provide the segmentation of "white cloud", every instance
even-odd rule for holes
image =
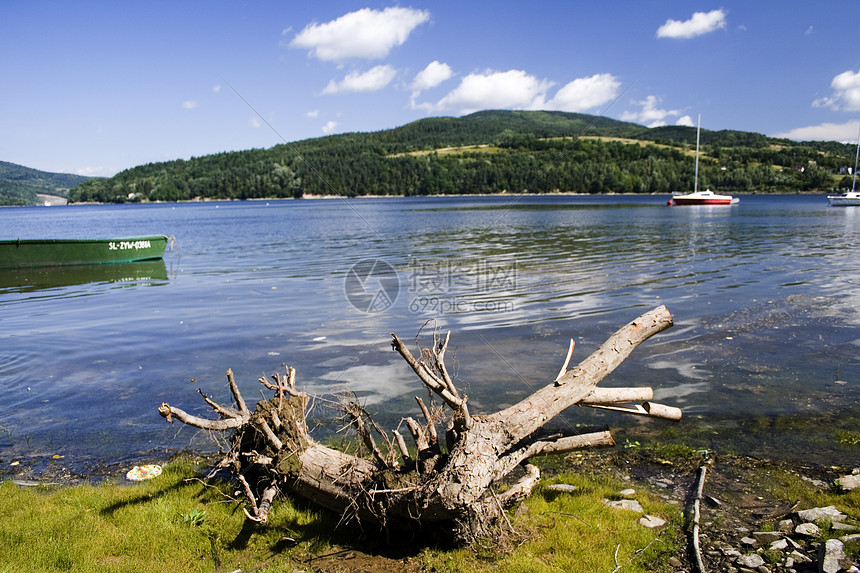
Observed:
[[[820,140],[823,141],[836,141],[856,143],[858,134],[858,123],[856,119],[843,124],[827,123],[823,123],[819,125],[796,128],[787,132],[774,134],[773,137],[804,141]]]
[[[554,84],[550,81],[538,79],[521,70],[511,70],[504,72],[473,73],[465,77],[457,87],[438,102],[433,109],[457,109],[464,114],[485,109],[541,109],[545,100],[546,91]]]
[[[453,72],[448,64],[434,61],[429,64],[420,72],[415,77],[412,83],[411,88],[416,95],[422,91],[435,87],[453,77]]]
[[[368,92],[377,91],[387,86],[394,78],[396,74],[396,70],[390,65],[378,65],[364,73],[356,72],[349,72],[341,82],[333,80],[323,89],[322,94],[330,94],[348,92]]]
[[[636,122],[644,125],[650,128],[668,125],[668,118],[676,116],[680,118],[674,123],[677,125],[693,125],[692,119],[688,116],[681,117],[682,110],[667,110],[657,107],[661,101],[657,96],[649,95],[644,100],[633,103],[641,106],[641,110],[637,111],[627,111],[621,114],[620,119],[624,121]]]
[[[620,82],[612,74],[604,73],[584,78],[575,79],[559,89],[555,96],[547,103],[543,109],[573,112],[583,112],[600,106],[611,101],[617,97]]]
[[[860,69],[856,73],[850,70],[837,74],[831,82],[831,87],[834,92],[832,96],[818,99],[813,102],[813,107],[829,107],[835,110],[842,111],[856,111],[860,110]]]
[[[327,135],[333,133],[338,124],[337,122],[333,121],[328,121],[322,128],[322,132]]]
[[[259,128],[262,125],[259,120],[258,116],[252,114],[249,118],[248,123],[249,127],[255,128]]]
[[[92,177],[99,177],[104,176],[108,177],[114,175],[117,171],[102,166],[94,167],[90,166],[86,166],[75,170],[75,174],[83,176]]]
[[[685,115],[676,120],[675,125],[681,126],[692,127],[696,125],[693,120],[691,116]]]
[[[320,112],[317,108],[316,110],[312,110],[305,113],[305,117],[313,119],[318,117]]]
[[[198,107],[198,102],[193,100],[187,100],[182,103],[182,108],[185,109],[194,109]]]
[[[680,21],[669,19],[659,28],[656,34],[658,38],[676,38],[687,39],[709,33],[718,29],[726,27],[726,13],[721,9],[706,13],[702,12],[697,12],[688,20],[684,21]]]
[[[309,24],[290,41],[290,46],[309,50],[311,55],[321,60],[338,62],[351,59],[376,59],[385,57],[395,47],[403,44],[414,29],[429,20],[430,15],[428,11],[397,7],[390,7],[380,11],[367,8],[348,13],[330,22],[319,24]]]
[[[220,93],[221,89],[221,85],[214,85],[212,89],[213,93]]]

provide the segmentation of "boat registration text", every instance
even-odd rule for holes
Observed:
[[[147,248],[151,248],[150,240],[139,240],[137,241],[127,241],[109,242],[108,244],[109,250],[135,250]]]

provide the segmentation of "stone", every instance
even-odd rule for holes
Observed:
[[[627,498],[633,498],[635,495],[635,490],[631,488],[626,488],[628,489],[621,490],[618,494],[620,497]]]
[[[845,514],[837,510],[835,506],[828,506],[826,507],[816,508],[798,511],[797,514],[802,521],[809,522],[813,522],[821,520],[828,520],[834,522],[843,522],[847,517]]]
[[[859,528],[853,525],[848,524],[840,522],[835,522],[831,524],[831,529],[838,531],[851,532],[856,532]]]
[[[740,539],[741,544],[753,547],[757,545],[757,541],[753,538],[744,536],[741,540]]]
[[[759,531],[751,533],[758,543],[763,544],[767,544],[777,540],[783,536],[778,532],[774,532]]]
[[[760,555],[756,554],[748,554],[746,555],[741,555],[737,560],[737,564],[741,566],[750,568],[755,569],[765,564],[764,559]]]
[[[640,518],[639,523],[645,527],[648,528],[654,529],[662,527],[667,523],[665,520],[656,516],[648,515],[647,514]]]
[[[851,534],[843,536],[839,539],[844,543],[847,543],[860,542],[860,533],[853,533],[855,534]]]
[[[840,540],[834,539],[829,539],[821,546],[818,557],[819,571],[822,573],[836,573],[840,570],[849,568],[852,564],[850,558],[848,558],[844,552],[844,545]]]
[[[552,484],[547,486],[546,485],[546,489],[554,492],[571,493],[577,490],[579,487],[567,484]]]
[[[644,509],[638,501],[629,499],[613,501],[604,498],[603,503],[609,507],[622,510],[633,511],[640,513],[644,513]]]
[[[790,553],[789,556],[791,558],[797,563],[808,563],[812,561],[809,557],[800,552],[796,550]]]
[[[785,551],[789,545],[787,539],[779,539],[770,543],[769,548],[774,551]]]
[[[845,491],[850,491],[860,487],[860,474],[853,474],[840,477],[837,481],[838,485]]]
[[[794,528],[794,524],[793,520],[789,519],[785,519],[780,521],[777,525],[777,530],[784,533],[791,533]]]
[[[795,529],[795,534],[811,537],[817,536],[820,532],[819,527],[813,523],[800,523]]]

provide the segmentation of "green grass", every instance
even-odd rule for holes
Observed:
[[[795,500],[799,501],[799,509],[818,507],[834,506],[854,520],[860,520],[860,489],[843,493],[836,488],[826,489],[815,487],[795,473],[777,468],[778,469],[762,470],[758,473],[760,484],[774,494],[778,499]]]
[[[579,571],[613,571],[620,565],[626,573],[673,571],[666,563],[669,556],[681,554],[683,544],[681,507],[656,502],[643,491],[637,491],[636,497],[647,513],[665,518],[669,523],[661,530],[650,530],[639,524],[641,514],[608,508],[602,499],[615,499],[618,491],[630,487],[627,483],[605,477],[567,473],[556,476],[541,485],[510,519],[515,533],[510,543],[516,547],[509,554],[489,546],[443,552],[424,551],[424,563],[428,568],[442,573],[498,571],[504,573],[529,573]],[[558,493],[545,489],[549,483],[563,483],[578,486],[575,493]]]
[[[148,482],[92,485],[20,487],[9,481],[0,484],[0,573],[24,571],[125,572],[148,570],[164,570],[188,572],[312,570],[311,560],[342,548],[360,549],[365,545],[350,533],[337,530],[337,517],[287,500],[276,500],[267,527],[251,526],[245,520],[241,505],[225,497],[234,493],[228,484],[206,485],[196,478],[200,469],[194,461],[186,458],[167,465],[162,475]],[[465,549],[415,548],[412,560],[438,572],[471,571],[531,572],[580,570],[611,571],[621,564],[625,573],[659,571],[668,556],[680,554],[682,544],[680,507],[655,502],[643,492],[636,493],[646,512],[670,520],[661,533],[639,526],[639,514],[609,509],[601,501],[629,485],[601,476],[562,474],[547,482],[565,482],[579,487],[574,494],[551,492],[541,484],[524,506],[510,513],[512,543],[501,553],[494,542]]]

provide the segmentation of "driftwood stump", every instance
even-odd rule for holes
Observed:
[[[547,435],[542,426],[573,404],[578,404],[676,420],[682,416],[679,409],[653,403],[651,388],[597,388],[597,384],[617,367],[638,344],[672,325],[672,317],[663,305],[643,315],[615,332],[602,346],[575,367],[568,369],[574,342],[556,379],[515,405],[490,415],[473,415],[468,409],[468,398],[458,391],[444,364],[449,338],[434,338],[432,348],[422,348],[416,358],[394,333],[391,346],[404,358],[425,385],[450,409],[442,444],[436,428],[440,412],[431,413],[421,398],[416,398],[424,416],[424,423],[405,419],[416,446],[411,450],[397,429],[389,440],[358,403],[347,404],[344,412],[370,453],[368,457],[357,457],[319,444],[310,436],[305,419],[312,396],[296,389],[294,369],[259,381],[275,395],[269,400],[260,401],[252,411],[248,408],[229,370],[226,375],[236,405],[228,408],[202,396],[220,417],[216,420],[198,418],[164,402],[158,412],[170,422],[176,420],[195,427],[212,430],[233,430],[232,445],[224,464],[229,464],[247,499],[247,518],[265,524],[272,501],[279,492],[290,492],[341,514],[345,521],[358,520],[383,526],[447,532],[455,542],[470,543],[481,537],[495,535],[506,508],[529,496],[540,477],[540,470],[528,461],[535,456],[584,448],[615,445],[609,431]],[[497,485],[520,465],[526,472],[517,482],[500,494]],[[373,435],[382,436],[387,444],[380,449]],[[645,402],[638,405],[618,405],[633,402]]]

